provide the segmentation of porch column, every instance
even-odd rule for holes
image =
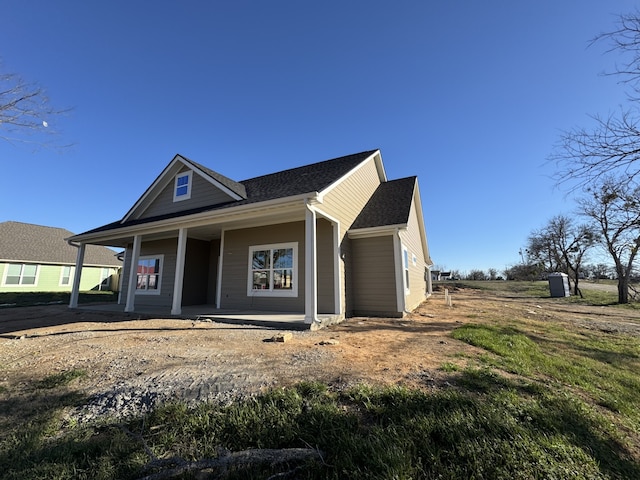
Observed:
[[[427,296],[431,296],[433,292],[432,287],[431,265],[430,265],[426,267],[427,281]]]
[[[180,228],[179,230],[177,250],[176,267],[174,284],[173,299],[171,314],[174,315],[181,315],[182,292],[183,288],[184,272],[187,238],[187,228]]]
[[[125,312],[133,312],[135,307],[135,294],[137,283],[137,268],[140,254],[141,240],[141,235],[135,235],[134,240],[130,263],[129,281],[125,308]]]
[[[81,276],[82,268],[84,260],[85,248],[85,244],[83,243],[76,247],[78,247],[75,269],[74,273],[72,290],[70,300],[69,308],[77,308],[78,304],[79,291]]]
[[[397,312],[403,313],[405,309],[405,295],[404,278],[403,255],[401,238],[397,228],[393,235],[394,257],[396,276],[396,286],[397,308]]]
[[[316,215],[314,210],[307,203],[305,218],[305,324],[311,324],[318,321],[317,314],[317,256],[316,233]]]

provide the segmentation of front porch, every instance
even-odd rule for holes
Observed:
[[[195,305],[182,307],[181,314],[177,315],[170,314],[170,308],[146,305],[136,305],[133,313],[149,318],[162,318],[185,319],[244,325],[250,325],[279,330],[316,330],[341,321],[345,319],[340,315],[328,314],[317,314],[318,321],[311,324],[305,323],[305,313],[278,312],[247,310],[218,309],[213,305]],[[113,304],[103,304],[81,305],[74,307],[79,310],[109,312],[118,313],[126,313],[125,305]]]

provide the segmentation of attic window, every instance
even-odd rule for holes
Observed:
[[[175,180],[174,196],[173,200],[174,202],[179,201],[186,200],[191,198],[192,182],[192,170],[187,172],[183,172],[176,175]]]

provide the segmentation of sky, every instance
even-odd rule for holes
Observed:
[[[43,137],[49,145],[40,146],[37,134],[26,142],[0,140],[0,219],[65,228],[77,234],[122,218],[177,152],[236,181],[362,151],[380,148],[388,179],[417,175],[431,256],[437,267],[462,271],[496,268],[499,272],[516,263],[530,233],[558,214],[572,214],[576,204],[551,178],[556,167],[547,161],[564,130],[590,125],[590,115],[614,113],[626,96],[614,77],[602,75],[617,61],[604,44],[589,45],[594,35],[614,29],[617,14],[634,12],[637,2],[622,0],[449,0],[255,1],[155,0],[68,1],[0,0],[0,72],[17,74],[44,87],[53,106],[70,112],[44,120],[56,134]]]

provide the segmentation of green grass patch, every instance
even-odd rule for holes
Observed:
[[[0,305],[7,305],[0,308],[29,306],[60,304],[69,304],[70,300],[70,292],[4,292],[0,294]],[[92,291],[88,292],[80,292],[78,302],[82,304],[91,303],[104,303],[117,302],[118,296],[118,292],[104,291]]]
[[[278,389],[252,399],[226,406],[203,404],[191,410],[181,403],[164,406],[146,417],[121,424],[111,423],[98,426],[77,426],[52,437],[58,416],[53,412],[14,431],[0,446],[0,467],[5,478],[84,478],[117,479],[137,478],[157,471],[143,469],[151,461],[150,452],[157,458],[179,457],[188,461],[217,457],[222,449],[237,451],[258,448],[314,448],[323,453],[322,459],[302,465],[294,474],[298,479],[479,478],[555,478],[559,479],[592,478],[639,478],[640,466],[633,461],[610,421],[582,400],[550,388],[510,380],[485,370],[461,371],[461,382],[470,385],[469,389],[451,388],[433,393],[399,387],[380,388],[362,385],[339,393],[319,384],[301,384],[294,388]],[[267,465],[229,471],[227,478],[266,478],[293,467],[271,467]]]
[[[50,389],[67,385],[75,379],[80,378],[86,376],[86,371],[79,369],[72,370],[50,375],[36,383],[36,388],[45,389]]]

